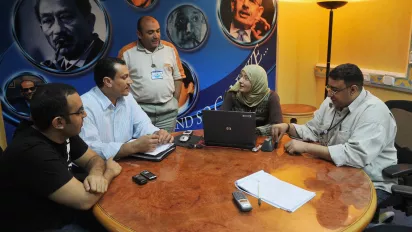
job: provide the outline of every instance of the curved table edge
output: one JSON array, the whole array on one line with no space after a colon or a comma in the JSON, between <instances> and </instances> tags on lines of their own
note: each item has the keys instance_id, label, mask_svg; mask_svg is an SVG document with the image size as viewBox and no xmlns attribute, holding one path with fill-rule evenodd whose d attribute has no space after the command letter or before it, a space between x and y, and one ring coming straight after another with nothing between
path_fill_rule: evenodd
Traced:
<instances>
[{"instance_id":1,"label":"curved table edge","mask_svg":"<svg viewBox=\"0 0 412 232\"><path fill-rule=\"evenodd\" d=\"M300 116L309 116L307 117L312 116L314 116L314 113L315 111L311 112L307 112L299 113L282 113L282 115L287 117Z\"/></svg>"},{"instance_id":2,"label":"curved table edge","mask_svg":"<svg viewBox=\"0 0 412 232\"><path fill-rule=\"evenodd\" d=\"M366 211L359 219L355 221L347 228L342 231L363 231L368 225L372 220L376 210L377 206L377 197L375 188L369 176L362 170L361 170L364 175L368 178L371 191L372 195L371 200L369 206L369 210Z\"/></svg>"},{"instance_id":3,"label":"curved table edge","mask_svg":"<svg viewBox=\"0 0 412 232\"><path fill-rule=\"evenodd\" d=\"M134 230L126 226L119 222L115 219L106 213L106 212L99 204L97 202L93 208L93 213L97 220L109 231L120 231L131 232L135 232Z\"/></svg>"}]
</instances>

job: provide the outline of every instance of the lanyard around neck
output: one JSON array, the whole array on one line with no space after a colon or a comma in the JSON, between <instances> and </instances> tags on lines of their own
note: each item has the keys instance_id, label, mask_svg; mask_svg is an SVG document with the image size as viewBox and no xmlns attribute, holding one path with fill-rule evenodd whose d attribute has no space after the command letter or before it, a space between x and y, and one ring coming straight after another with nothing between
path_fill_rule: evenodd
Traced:
<instances>
[{"instance_id":1,"label":"lanyard around neck","mask_svg":"<svg viewBox=\"0 0 412 232\"><path fill-rule=\"evenodd\" d=\"M346 112L346 115L338 122L334 125L333 124L336 114L336 109L331 123L328 129L321 132L320 134L321 136L326 134L330 132L329 131L333 130L335 127L342 123L345 118L349 115L350 111L349 110L347 114Z\"/></svg>"}]
</instances>

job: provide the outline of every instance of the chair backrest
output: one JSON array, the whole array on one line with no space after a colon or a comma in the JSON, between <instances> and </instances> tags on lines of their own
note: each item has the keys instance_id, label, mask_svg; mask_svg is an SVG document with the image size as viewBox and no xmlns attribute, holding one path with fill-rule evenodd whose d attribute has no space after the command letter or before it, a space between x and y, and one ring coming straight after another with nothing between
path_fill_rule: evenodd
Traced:
<instances>
[{"instance_id":1,"label":"chair backrest","mask_svg":"<svg viewBox=\"0 0 412 232\"><path fill-rule=\"evenodd\" d=\"M397 127L397 134L395 140L395 145L398 151L398 163L408 163L412 164L412 137L411 139L412 131L412 101L402 100L391 100L386 102L386 104L392 113L396 121Z\"/></svg>"},{"instance_id":2,"label":"chair backrest","mask_svg":"<svg viewBox=\"0 0 412 232\"><path fill-rule=\"evenodd\" d=\"M403 225L397 225L389 224L391 225L385 224L381 224L364 230L363 232L389 232L387 231L396 232L408 232L412 231L412 227L407 226Z\"/></svg>"}]
</instances>

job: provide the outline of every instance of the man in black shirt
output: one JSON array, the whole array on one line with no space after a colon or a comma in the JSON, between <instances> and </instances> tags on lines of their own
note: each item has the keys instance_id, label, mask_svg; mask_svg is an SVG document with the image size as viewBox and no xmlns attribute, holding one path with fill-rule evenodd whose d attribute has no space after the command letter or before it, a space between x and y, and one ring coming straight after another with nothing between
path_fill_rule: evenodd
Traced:
<instances>
[{"instance_id":1,"label":"man in black shirt","mask_svg":"<svg viewBox=\"0 0 412 232\"><path fill-rule=\"evenodd\" d=\"M88 147L78 135L83 123L83 118L87 116L80 97L74 88L68 85L52 83L39 87L33 97L31 103L31 115L34 125L18 134L4 152L0 159L0 230L9 231L37 231L67 229L74 232L79 226L79 222L83 217L79 217L80 210L89 210L100 198L107 188L112 179L120 173L121 167L114 161L110 159L105 163L97 154ZM73 177L69 165L71 161L87 170L89 174L82 183Z\"/></svg>"}]
</instances>

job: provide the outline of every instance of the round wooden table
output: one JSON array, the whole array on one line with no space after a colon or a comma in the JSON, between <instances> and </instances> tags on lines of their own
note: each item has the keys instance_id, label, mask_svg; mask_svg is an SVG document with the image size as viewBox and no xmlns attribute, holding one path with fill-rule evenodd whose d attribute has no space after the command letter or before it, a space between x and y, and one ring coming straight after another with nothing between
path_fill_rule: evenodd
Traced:
<instances>
[{"instance_id":1,"label":"round wooden table","mask_svg":"<svg viewBox=\"0 0 412 232\"><path fill-rule=\"evenodd\" d=\"M98 220L110 231L267 231L361 231L372 220L376 207L376 193L373 185L369 178L362 170L348 167L337 167L329 162L312 158L308 155L292 156L284 153L283 145L290 139L284 136L277 150L270 152L254 152L232 148L208 147L201 149L190 149L179 147L162 162L151 162L132 159L124 159L119 162L123 169L121 174L112 182L107 192L94 207L93 211ZM264 203L259 208L256 198L247 195L254 209L246 213L240 212L232 200L232 192L237 190L234 184L235 181L260 170L263 170L282 180L316 193L314 198L291 214L287 212ZM146 169L158 175L156 180L150 181L145 185L139 186L132 181L132 176ZM264 138L258 138L259 145ZM195 131L199 136L203 131Z\"/></svg>"},{"instance_id":2,"label":"round wooden table","mask_svg":"<svg viewBox=\"0 0 412 232\"><path fill-rule=\"evenodd\" d=\"M301 104L282 104L281 107L283 118L283 122L288 123L292 123L305 124L305 123L313 118L313 115L317 108L313 106Z\"/></svg>"}]
</instances>

